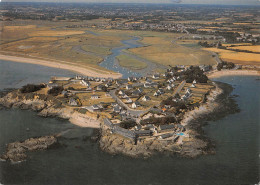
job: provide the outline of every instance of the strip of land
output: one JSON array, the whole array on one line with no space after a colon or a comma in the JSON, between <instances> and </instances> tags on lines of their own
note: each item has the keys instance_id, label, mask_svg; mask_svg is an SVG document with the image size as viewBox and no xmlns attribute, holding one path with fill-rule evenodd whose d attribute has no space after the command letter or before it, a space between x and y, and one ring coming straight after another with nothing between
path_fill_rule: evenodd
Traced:
<instances>
[{"instance_id":1,"label":"strip of land","mask_svg":"<svg viewBox=\"0 0 260 185\"><path fill-rule=\"evenodd\" d=\"M223 70L219 71L214 71L210 73L207 75L209 79L210 78L215 78L223 76L229 76L240 75L255 76L260 76L260 71L252 70Z\"/></svg>"},{"instance_id":2,"label":"strip of land","mask_svg":"<svg viewBox=\"0 0 260 185\"><path fill-rule=\"evenodd\" d=\"M50 67L63 69L73 71L81 74L87 76L97 77L110 78L118 79L118 78L122 77L122 75L118 73L114 73L100 70L89 67L90 68L84 68L80 66L76 66L68 63L65 64L61 63L53 62L45 60L29 58L13 56L0 54L0 58L1 60L14 61L12 62L28 63L33 64L46 66Z\"/></svg>"}]
</instances>

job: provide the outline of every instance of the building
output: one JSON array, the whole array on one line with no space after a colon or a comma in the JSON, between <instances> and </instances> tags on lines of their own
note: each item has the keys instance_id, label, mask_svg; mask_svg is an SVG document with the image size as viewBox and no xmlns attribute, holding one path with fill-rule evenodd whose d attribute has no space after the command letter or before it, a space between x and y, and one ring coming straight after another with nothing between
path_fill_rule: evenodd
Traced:
<instances>
[{"instance_id":1,"label":"building","mask_svg":"<svg viewBox=\"0 0 260 185\"><path fill-rule=\"evenodd\" d=\"M132 108L134 108L134 109L141 106L141 104L137 101L133 103L132 104Z\"/></svg>"},{"instance_id":2,"label":"building","mask_svg":"<svg viewBox=\"0 0 260 185\"><path fill-rule=\"evenodd\" d=\"M100 98L99 95L91 95L91 99L99 99Z\"/></svg>"},{"instance_id":3,"label":"building","mask_svg":"<svg viewBox=\"0 0 260 185\"><path fill-rule=\"evenodd\" d=\"M127 97L129 98L126 98L126 103L132 103L133 102L131 98Z\"/></svg>"},{"instance_id":4,"label":"building","mask_svg":"<svg viewBox=\"0 0 260 185\"><path fill-rule=\"evenodd\" d=\"M121 107L120 106L116 106L113 108L113 112L118 113L122 112L121 111Z\"/></svg>"},{"instance_id":5,"label":"building","mask_svg":"<svg viewBox=\"0 0 260 185\"><path fill-rule=\"evenodd\" d=\"M93 112L94 111L98 111L103 109L104 108L100 105L97 105L96 104L92 105Z\"/></svg>"},{"instance_id":6,"label":"building","mask_svg":"<svg viewBox=\"0 0 260 185\"><path fill-rule=\"evenodd\" d=\"M126 84L126 89L128 90L133 89L133 86L128 84L127 86Z\"/></svg>"},{"instance_id":7,"label":"building","mask_svg":"<svg viewBox=\"0 0 260 185\"><path fill-rule=\"evenodd\" d=\"M155 74L151 77L154 79L159 79L160 78L160 74Z\"/></svg>"},{"instance_id":8,"label":"building","mask_svg":"<svg viewBox=\"0 0 260 185\"><path fill-rule=\"evenodd\" d=\"M77 101L73 98L70 98L68 104L69 102L69 105L73 106L77 106L78 105Z\"/></svg>"},{"instance_id":9,"label":"building","mask_svg":"<svg viewBox=\"0 0 260 185\"><path fill-rule=\"evenodd\" d=\"M102 91L104 87L104 85L100 85L102 84L98 85L96 89L99 91Z\"/></svg>"},{"instance_id":10,"label":"building","mask_svg":"<svg viewBox=\"0 0 260 185\"><path fill-rule=\"evenodd\" d=\"M150 130L137 130L139 131L135 131L135 133L137 137L146 136L152 136L152 133L154 133Z\"/></svg>"},{"instance_id":11,"label":"building","mask_svg":"<svg viewBox=\"0 0 260 185\"><path fill-rule=\"evenodd\" d=\"M145 95L142 99L144 101L148 101L152 99L150 97Z\"/></svg>"},{"instance_id":12,"label":"building","mask_svg":"<svg viewBox=\"0 0 260 185\"><path fill-rule=\"evenodd\" d=\"M106 97L111 97L111 94L107 92L105 94Z\"/></svg>"},{"instance_id":13,"label":"building","mask_svg":"<svg viewBox=\"0 0 260 185\"><path fill-rule=\"evenodd\" d=\"M124 94L123 94L121 98L124 99L130 98L127 96L129 95Z\"/></svg>"},{"instance_id":14,"label":"building","mask_svg":"<svg viewBox=\"0 0 260 185\"><path fill-rule=\"evenodd\" d=\"M140 91L136 90L132 92L132 95L135 96L139 96L140 95Z\"/></svg>"},{"instance_id":15,"label":"building","mask_svg":"<svg viewBox=\"0 0 260 185\"><path fill-rule=\"evenodd\" d=\"M195 84L193 84L189 87L195 88L196 87Z\"/></svg>"},{"instance_id":16,"label":"building","mask_svg":"<svg viewBox=\"0 0 260 185\"><path fill-rule=\"evenodd\" d=\"M122 90L121 90L117 93L120 95L122 95L126 93Z\"/></svg>"},{"instance_id":17,"label":"building","mask_svg":"<svg viewBox=\"0 0 260 185\"><path fill-rule=\"evenodd\" d=\"M166 89L169 90L173 89L172 88L172 86L168 85Z\"/></svg>"},{"instance_id":18,"label":"building","mask_svg":"<svg viewBox=\"0 0 260 185\"><path fill-rule=\"evenodd\" d=\"M156 91L154 94L154 96L159 96L160 94L160 93Z\"/></svg>"},{"instance_id":19,"label":"building","mask_svg":"<svg viewBox=\"0 0 260 185\"><path fill-rule=\"evenodd\" d=\"M163 134L158 137L160 139L165 139L173 136L175 134L171 133L165 133L167 134Z\"/></svg>"},{"instance_id":20,"label":"building","mask_svg":"<svg viewBox=\"0 0 260 185\"><path fill-rule=\"evenodd\" d=\"M161 132L174 131L175 125L173 124L169 124L171 125L161 125L158 127L158 131Z\"/></svg>"},{"instance_id":21,"label":"building","mask_svg":"<svg viewBox=\"0 0 260 185\"><path fill-rule=\"evenodd\" d=\"M83 81L82 79L80 83L85 86L89 87L91 85L90 82L83 79Z\"/></svg>"}]
</instances>

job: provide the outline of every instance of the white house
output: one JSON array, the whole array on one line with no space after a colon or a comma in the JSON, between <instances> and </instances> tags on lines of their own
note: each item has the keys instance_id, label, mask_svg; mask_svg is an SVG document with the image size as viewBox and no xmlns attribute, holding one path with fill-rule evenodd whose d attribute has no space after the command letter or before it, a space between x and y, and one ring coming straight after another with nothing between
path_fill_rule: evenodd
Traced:
<instances>
[{"instance_id":1,"label":"white house","mask_svg":"<svg viewBox=\"0 0 260 185\"><path fill-rule=\"evenodd\" d=\"M125 94L123 94L122 97L124 99L125 99L129 97Z\"/></svg>"},{"instance_id":2,"label":"white house","mask_svg":"<svg viewBox=\"0 0 260 185\"><path fill-rule=\"evenodd\" d=\"M152 99L148 96L145 96L141 99L144 101L148 101Z\"/></svg>"},{"instance_id":3,"label":"white house","mask_svg":"<svg viewBox=\"0 0 260 185\"><path fill-rule=\"evenodd\" d=\"M98 99L101 98L97 95L91 95L91 99Z\"/></svg>"},{"instance_id":4,"label":"white house","mask_svg":"<svg viewBox=\"0 0 260 185\"><path fill-rule=\"evenodd\" d=\"M87 81L83 79L82 81L81 79L81 84L88 87L90 86L90 82Z\"/></svg>"},{"instance_id":5,"label":"white house","mask_svg":"<svg viewBox=\"0 0 260 185\"><path fill-rule=\"evenodd\" d=\"M122 95L126 93L122 90L121 90L117 93L120 95Z\"/></svg>"},{"instance_id":6,"label":"white house","mask_svg":"<svg viewBox=\"0 0 260 185\"><path fill-rule=\"evenodd\" d=\"M150 88L151 87L150 83L145 83L144 86L146 88Z\"/></svg>"},{"instance_id":7,"label":"white house","mask_svg":"<svg viewBox=\"0 0 260 185\"><path fill-rule=\"evenodd\" d=\"M97 104L93 105L92 106L93 111L97 111L102 109L103 107L100 105L95 105Z\"/></svg>"},{"instance_id":8,"label":"white house","mask_svg":"<svg viewBox=\"0 0 260 185\"><path fill-rule=\"evenodd\" d=\"M112 97L111 96L108 92L104 94L106 95L104 96L108 97Z\"/></svg>"},{"instance_id":9,"label":"white house","mask_svg":"<svg viewBox=\"0 0 260 185\"><path fill-rule=\"evenodd\" d=\"M127 97L129 98L126 98L126 102L128 103L132 103L133 102L131 98Z\"/></svg>"},{"instance_id":10,"label":"white house","mask_svg":"<svg viewBox=\"0 0 260 185\"><path fill-rule=\"evenodd\" d=\"M155 74L151 77L154 79L159 79L160 77L160 75L159 74Z\"/></svg>"},{"instance_id":11,"label":"white house","mask_svg":"<svg viewBox=\"0 0 260 185\"><path fill-rule=\"evenodd\" d=\"M154 95L155 96L159 96L161 94L159 92L155 92Z\"/></svg>"},{"instance_id":12,"label":"white house","mask_svg":"<svg viewBox=\"0 0 260 185\"><path fill-rule=\"evenodd\" d=\"M168 85L167 88L167 90L171 90L172 88L172 86Z\"/></svg>"},{"instance_id":13,"label":"white house","mask_svg":"<svg viewBox=\"0 0 260 185\"><path fill-rule=\"evenodd\" d=\"M195 88L196 87L195 84L193 84L189 87Z\"/></svg>"},{"instance_id":14,"label":"white house","mask_svg":"<svg viewBox=\"0 0 260 185\"><path fill-rule=\"evenodd\" d=\"M189 88L187 88L186 91L186 93L191 93L191 89Z\"/></svg>"},{"instance_id":15,"label":"white house","mask_svg":"<svg viewBox=\"0 0 260 185\"><path fill-rule=\"evenodd\" d=\"M132 103L132 108L134 108L134 109L141 106L141 104L140 103L136 101L137 102Z\"/></svg>"}]
</instances>

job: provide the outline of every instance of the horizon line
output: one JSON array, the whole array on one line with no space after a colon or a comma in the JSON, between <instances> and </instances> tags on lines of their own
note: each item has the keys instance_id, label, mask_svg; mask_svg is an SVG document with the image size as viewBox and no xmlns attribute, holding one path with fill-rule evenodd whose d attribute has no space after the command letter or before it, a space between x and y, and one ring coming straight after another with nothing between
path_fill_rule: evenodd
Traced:
<instances>
[{"instance_id":1,"label":"horizon line","mask_svg":"<svg viewBox=\"0 0 260 185\"><path fill-rule=\"evenodd\" d=\"M74 1L68 2L59 2L47 1L43 1L37 2L39 1L13 1L9 2L3 1L0 0L0 3L45 3L62 4L69 4L67 3L74 4L153 4L160 5L158 4L165 5L209 5L226 6L260 6L260 3L254 4L217 4L199 3L193 3L195 4L187 3L163 3L145 2L130 2L124 3L126 2L72 2Z\"/></svg>"}]
</instances>

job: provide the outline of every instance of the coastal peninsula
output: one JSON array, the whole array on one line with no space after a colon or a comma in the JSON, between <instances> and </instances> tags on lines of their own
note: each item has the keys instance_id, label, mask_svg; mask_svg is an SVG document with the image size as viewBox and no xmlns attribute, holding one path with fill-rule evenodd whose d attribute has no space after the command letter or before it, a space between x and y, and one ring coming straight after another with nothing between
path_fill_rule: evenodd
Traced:
<instances>
[{"instance_id":1,"label":"coastal peninsula","mask_svg":"<svg viewBox=\"0 0 260 185\"><path fill-rule=\"evenodd\" d=\"M24 86L20 89L14 90L4 96L0 100L0 104L9 108L31 109L38 112L38 116L51 117L56 116L68 120L72 123L82 127L90 127L100 129L100 136L98 141L102 150L112 154L122 154L133 157L148 157L157 153L162 153L177 154L186 157L196 157L203 154L214 153L214 146L210 140L204 134L202 130L203 120L198 124L195 120L214 112L225 111L219 98L220 95L228 96L230 92L225 92L224 88L218 84L209 80L204 73L205 68L201 68L193 66L176 66L168 69L164 74L155 73L151 76L143 77L130 77L127 79L119 79L75 76L77 77L52 77L49 83L36 85L30 84ZM24 149L20 154L20 147L24 142L17 145L11 144L7 146L7 153L2 156L2 159L14 161L25 159ZM48 149L48 145L45 147L38 147L39 142L34 148ZM15 152L18 156L10 157L10 154L14 155Z\"/></svg>"}]
</instances>

